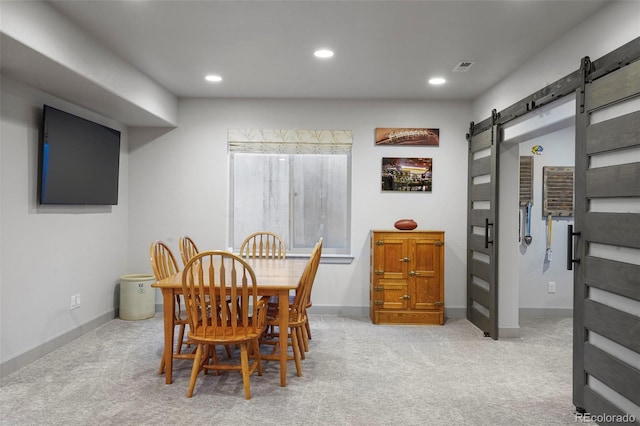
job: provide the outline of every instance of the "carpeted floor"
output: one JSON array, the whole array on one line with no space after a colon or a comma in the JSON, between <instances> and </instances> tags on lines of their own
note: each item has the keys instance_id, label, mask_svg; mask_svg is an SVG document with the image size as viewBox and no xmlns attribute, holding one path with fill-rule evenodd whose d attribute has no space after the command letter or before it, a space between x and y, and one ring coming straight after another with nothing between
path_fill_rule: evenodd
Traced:
<instances>
[{"instance_id":1,"label":"carpeted floor","mask_svg":"<svg viewBox=\"0 0 640 426\"><path fill-rule=\"evenodd\" d=\"M236 372L199 376L193 399L186 398L191 363L183 359L175 362L174 383L167 386L157 373L162 347L162 316L157 314L153 319L141 321L114 320L0 380L0 412L2 425L382 425L575 425L571 395L572 320L560 318L528 319L521 326L521 338L495 341L482 336L482 332L463 319L450 320L443 326L374 326L365 318L311 315L313 338L310 351L303 363L303 377L296 377L293 362L288 365L288 387L280 388L277 362L265 362L263 376L251 376L252 400L244 400L241 375Z\"/></svg>"}]
</instances>

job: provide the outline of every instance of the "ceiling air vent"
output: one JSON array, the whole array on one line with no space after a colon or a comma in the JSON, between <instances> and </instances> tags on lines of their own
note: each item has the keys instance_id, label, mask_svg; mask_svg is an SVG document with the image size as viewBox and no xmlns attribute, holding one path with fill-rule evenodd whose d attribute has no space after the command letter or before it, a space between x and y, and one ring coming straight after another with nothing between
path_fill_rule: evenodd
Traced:
<instances>
[{"instance_id":1,"label":"ceiling air vent","mask_svg":"<svg viewBox=\"0 0 640 426\"><path fill-rule=\"evenodd\" d=\"M475 62L461 62L455 66L453 70L453 72L464 72L468 71L471 66L473 66Z\"/></svg>"}]
</instances>

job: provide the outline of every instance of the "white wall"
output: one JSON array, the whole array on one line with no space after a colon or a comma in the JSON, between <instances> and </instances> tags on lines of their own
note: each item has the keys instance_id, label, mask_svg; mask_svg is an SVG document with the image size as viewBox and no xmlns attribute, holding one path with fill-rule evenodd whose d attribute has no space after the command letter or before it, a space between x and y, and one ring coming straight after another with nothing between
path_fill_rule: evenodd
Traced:
<instances>
[{"instance_id":1,"label":"white wall","mask_svg":"<svg viewBox=\"0 0 640 426\"><path fill-rule=\"evenodd\" d=\"M473 121L479 122L490 117L492 109L501 110L578 69L583 57L588 56L593 61L640 36L640 2L636 0L629 1L613 1L605 6L590 18L583 22L533 57L525 64L475 100L473 104Z\"/></svg>"},{"instance_id":2,"label":"white wall","mask_svg":"<svg viewBox=\"0 0 640 426\"><path fill-rule=\"evenodd\" d=\"M149 244L156 239L166 240L177 252L177 240L181 234L190 234L201 248L228 248L228 187L229 177L226 138L228 128L348 129L354 132L352 163L352 253L355 258L350 265L321 264L314 289L314 309L333 307L335 312L366 313L369 305L369 230L374 229L393 229L393 223L399 218L412 218L418 222L420 229L445 230L445 307L463 309L466 305L466 227L467 143L465 138L470 116L469 102L285 100L221 100L187 99L179 102L178 128L161 135L151 129L140 129L131 131L130 174L130 226L129 257L134 268L141 273L150 271L148 255ZM433 193L382 193L379 187L382 156L433 157ZM405 127L439 127L440 147L375 147L374 142L375 127Z\"/></svg>"},{"instance_id":3,"label":"white wall","mask_svg":"<svg viewBox=\"0 0 640 426\"><path fill-rule=\"evenodd\" d=\"M32 359L47 353L44 344L99 318L113 318L115 289L120 275L127 273L128 187L127 131L116 123L3 77L0 81L1 93L0 136L0 346L0 362L4 363L35 348ZM91 207L37 206L37 164L42 108L45 103L122 131L119 186L119 205L111 207L95 206ZM74 294L81 294L81 308L70 311L70 297Z\"/></svg>"}]
</instances>

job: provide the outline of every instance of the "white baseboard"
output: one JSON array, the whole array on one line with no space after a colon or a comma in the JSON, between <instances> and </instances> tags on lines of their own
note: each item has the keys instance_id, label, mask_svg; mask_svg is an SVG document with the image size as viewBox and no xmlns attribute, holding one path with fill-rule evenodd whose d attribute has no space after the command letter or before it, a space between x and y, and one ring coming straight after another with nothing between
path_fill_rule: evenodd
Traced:
<instances>
[{"instance_id":1,"label":"white baseboard","mask_svg":"<svg viewBox=\"0 0 640 426\"><path fill-rule=\"evenodd\" d=\"M499 339L506 338L519 338L520 336L520 327L518 326L510 326L508 327L499 327L498 333Z\"/></svg>"},{"instance_id":2,"label":"white baseboard","mask_svg":"<svg viewBox=\"0 0 640 426\"><path fill-rule=\"evenodd\" d=\"M314 305L309 310L310 314L345 316L369 317L370 313L370 306L328 306ZM466 317L466 308L445 308L445 318L457 319Z\"/></svg>"},{"instance_id":3,"label":"white baseboard","mask_svg":"<svg viewBox=\"0 0 640 426\"><path fill-rule=\"evenodd\" d=\"M369 306L338 306L314 305L308 312L321 315L352 316L369 316ZM521 318L536 317L544 316L551 317L564 317L569 318L573 316L573 310L562 308L557 309L543 308L520 308L519 313ZM445 307L445 318L454 319L466 318L467 310L465 307ZM155 312L159 313L163 312L163 304L155 304Z\"/></svg>"},{"instance_id":4,"label":"white baseboard","mask_svg":"<svg viewBox=\"0 0 640 426\"><path fill-rule=\"evenodd\" d=\"M369 306L333 306L319 305L315 305L308 309L310 314L327 315L343 316L356 317L369 317L369 313L370 311Z\"/></svg>"},{"instance_id":5,"label":"white baseboard","mask_svg":"<svg viewBox=\"0 0 640 426\"><path fill-rule=\"evenodd\" d=\"M47 354L71 342L86 333L116 318L114 311L110 311L103 315L61 335L39 346L0 364L0 377L4 377L33 362Z\"/></svg>"},{"instance_id":6,"label":"white baseboard","mask_svg":"<svg viewBox=\"0 0 640 426\"><path fill-rule=\"evenodd\" d=\"M520 318L546 317L573 318L573 308L519 308L519 314Z\"/></svg>"},{"instance_id":7,"label":"white baseboard","mask_svg":"<svg viewBox=\"0 0 640 426\"><path fill-rule=\"evenodd\" d=\"M573 309L559 308L519 308L519 322L527 318L553 317L554 318L573 318ZM520 331L520 326L508 326L506 327L499 327L499 338L518 338L521 336Z\"/></svg>"}]
</instances>

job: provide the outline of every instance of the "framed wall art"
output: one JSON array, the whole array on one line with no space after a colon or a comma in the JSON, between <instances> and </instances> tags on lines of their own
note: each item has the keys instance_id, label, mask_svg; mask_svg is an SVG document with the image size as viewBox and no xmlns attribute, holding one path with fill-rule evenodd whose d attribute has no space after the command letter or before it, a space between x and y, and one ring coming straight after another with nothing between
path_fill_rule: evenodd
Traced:
<instances>
[{"instance_id":1,"label":"framed wall art","mask_svg":"<svg viewBox=\"0 0 640 426\"><path fill-rule=\"evenodd\" d=\"M402 145L435 146L439 146L439 129L421 128L375 128L375 145Z\"/></svg>"},{"instance_id":2,"label":"framed wall art","mask_svg":"<svg viewBox=\"0 0 640 426\"><path fill-rule=\"evenodd\" d=\"M382 191L399 191L428 192L432 192L432 158L406 158L382 157L381 178L381 187Z\"/></svg>"},{"instance_id":3,"label":"framed wall art","mask_svg":"<svg viewBox=\"0 0 640 426\"><path fill-rule=\"evenodd\" d=\"M574 166L562 167L545 166L543 169L543 190L542 194L543 204L543 216L551 215L553 217L573 217L574 179Z\"/></svg>"}]
</instances>

